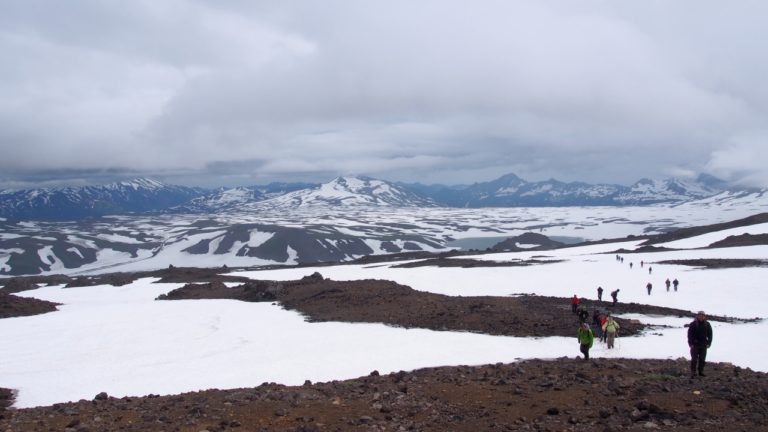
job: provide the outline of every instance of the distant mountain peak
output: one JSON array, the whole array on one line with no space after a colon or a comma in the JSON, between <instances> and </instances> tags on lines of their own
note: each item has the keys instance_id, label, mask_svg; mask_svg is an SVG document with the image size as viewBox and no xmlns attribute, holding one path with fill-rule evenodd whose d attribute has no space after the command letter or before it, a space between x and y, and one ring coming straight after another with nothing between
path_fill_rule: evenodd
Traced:
<instances>
[{"instance_id":1,"label":"distant mountain peak","mask_svg":"<svg viewBox=\"0 0 768 432\"><path fill-rule=\"evenodd\" d=\"M335 206L365 206L388 207L414 207L435 206L434 202L426 197L390 182L363 176L341 176L316 187L293 192L264 202L260 206L288 208Z\"/></svg>"}]
</instances>

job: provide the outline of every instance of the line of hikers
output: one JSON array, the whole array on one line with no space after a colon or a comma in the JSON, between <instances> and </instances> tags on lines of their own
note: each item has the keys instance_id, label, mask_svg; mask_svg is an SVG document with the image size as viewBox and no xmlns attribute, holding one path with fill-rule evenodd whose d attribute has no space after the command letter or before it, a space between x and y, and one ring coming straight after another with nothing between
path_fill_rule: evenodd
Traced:
<instances>
[{"instance_id":1,"label":"line of hikers","mask_svg":"<svg viewBox=\"0 0 768 432\"><path fill-rule=\"evenodd\" d=\"M605 342L608 349L614 349L615 345L615 340L619 333L620 325L609 313L602 313L598 310L595 310L592 316L592 324L595 328L600 342ZM589 359L589 350L593 345L595 332L592 329L587 321L589 315L585 305L580 306L578 313L580 324L577 332L577 336L580 346L580 350L584 356L585 360Z\"/></svg>"},{"instance_id":2,"label":"line of hikers","mask_svg":"<svg viewBox=\"0 0 768 432\"><path fill-rule=\"evenodd\" d=\"M705 312L699 310L694 321L687 325L687 340L691 355L690 372L692 379L698 374L701 378L705 376L704 371L707 351L711 346L713 337L712 328L706 318ZM589 350L593 347L595 333L588 322L589 313L585 304L581 304L579 297L575 295L572 299L572 310L578 315L579 325L577 332L577 339L585 361L589 359ZM615 341L621 327L619 323L612 317L610 312L604 313L597 309L592 314L592 325L596 330L599 340L607 344L608 349L614 349Z\"/></svg>"}]
</instances>

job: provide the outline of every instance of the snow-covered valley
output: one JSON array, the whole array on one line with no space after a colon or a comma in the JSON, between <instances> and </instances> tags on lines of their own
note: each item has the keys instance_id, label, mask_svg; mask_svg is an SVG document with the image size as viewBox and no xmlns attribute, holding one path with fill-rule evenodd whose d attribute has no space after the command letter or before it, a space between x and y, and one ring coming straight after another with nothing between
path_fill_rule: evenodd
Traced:
<instances>
[{"instance_id":1,"label":"snow-covered valley","mask_svg":"<svg viewBox=\"0 0 768 432\"><path fill-rule=\"evenodd\" d=\"M153 284L151 279L142 279L127 285L66 288L59 286L44 287L18 294L62 303L58 311L42 315L0 320L0 384L19 390L17 406L24 407L92 397L101 390L116 396L155 393L166 394L198 389L255 386L267 381L290 384L356 377L377 369L382 373L428 366L505 362L528 358L553 358L579 355L575 337L517 338L470 333L397 328L381 324L309 323L300 315L269 303L248 303L232 300L195 300L159 302L153 299L183 284ZM765 223L682 240L676 246L692 249L624 254L623 264L612 251L622 248L630 251L640 243L634 240L540 252L523 252L473 255L474 259L501 261L523 260L536 256L558 262L535 266L455 268L432 267L394 268L397 263L290 268L238 273L255 279L294 280L318 271L332 280L389 279L421 291L457 296L507 296L529 293L567 298L575 294L593 300L600 285L608 292L620 287L619 301L651 304L746 319L768 316L768 299L763 291L768 266L712 269L659 263L666 260L717 258L767 260L768 245L695 249L736 233L764 234ZM540 227L544 233L603 238L722 221L743 214L695 209L656 208L548 209L538 214L528 209L475 212L388 212L379 217L380 226L409 225L438 238L461 235L477 237ZM673 359L688 356L684 326L690 318L623 315L618 320L634 319L660 326L637 337L620 338L615 351L596 342L592 356ZM768 372L765 349L753 341L762 340L768 324L763 320L753 323L713 322L715 336L709 359ZM166 265L161 252L151 259L130 261L115 269L126 270ZM334 221L334 225L358 232L363 225L361 215L349 214ZM178 246L173 252L163 249L173 264L201 265L210 261L186 261ZM150 236L156 225L145 219L124 232ZM663 283L667 278L680 280L679 291L666 291ZM165 221L165 232L180 233L188 228ZM308 221L295 214L290 223L298 225ZM655 287L650 296L645 292L648 281ZM529 319L536 320L536 310L531 310ZM369 216L367 227L376 226Z\"/></svg>"}]
</instances>

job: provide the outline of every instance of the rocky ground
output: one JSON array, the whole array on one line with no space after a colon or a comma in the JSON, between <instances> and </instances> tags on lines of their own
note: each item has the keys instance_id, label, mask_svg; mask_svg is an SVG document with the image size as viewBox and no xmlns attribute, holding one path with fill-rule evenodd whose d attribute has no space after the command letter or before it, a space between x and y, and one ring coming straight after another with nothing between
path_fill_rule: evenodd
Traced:
<instances>
[{"instance_id":1,"label":"rocky ground","mask_svg":"<svg viewBox=\"0 0 768 432\"><path fill-rule=\"evenodd\" d=\"M659 264L683 265L713 269L732 268L757 267L764 267L768 266L768 260L748 259L732 259L710 258L703 258L701 259L693 259L669 260L659 261Z\"/></svg>"},{"instance_id":2,"label":"rocky ground","mask_svg":"<svg viewBox=\"0 0 768 432\"><path fill-rule=\"evenodd\" d=\"M159 298L165 300L229 298L247 301L264 301L277 302L287 309L299 311L310 321L373 322L408 328L423 328L437 330L468 331L495 335L516 336L575 336L578 318L571 312L570 299L529 295L510 297L456 297L423 292L385 280L336 281L325 279L319 272L297 281L252 281L230 288L219 282L186 285ZM590 317L595 308L615 314L632 313L679 316L692 316L692 312L642 304L618 302L614 307L608 302L587 301ZM634 335L645 329L646 325L634 320L620 320L622 335ZM712 316L711 320L731 320L725 317Z\"/></svg>"},{"instance_id":3,"label":"rocky ground","mask_svg":"<svg viewBox=\"0 0 768 432\"><path fill-rule=\"evenodd\" d=\"M178 395L113 398L102 392L91 400L30 409L10 410L0 413L0 431L177 431L186 432L215 431L519 431L636 431L659 430L692 431L768 431L768 375L724 364L710 364L706 377L690 379L687 374L687 361L600 359L588 361L564 358L550 361L536 360L504 364L432 368L381 375L374 370L370 375L352 380L305 384L294 387L265 383L258 387L232 390L210 390Z\"/></svg>"},{"instance_id":4,"label":"rocky ground","mask_svg":"<svg viewBox=\"0 0 768 432\"><path fill-rule=\"evenodd\" d=\"M151 395L117 398L101 393L90 400L29 409L6 408L14 398L11 390L0 389L0 431L63 431L68 432L113 431L345 431L350 430L409 431L472 431L561 430L618 431L645 430L708 431L712 430L745 431L768 430L768 375L726 364L710 364L706 377L690 379L687 360L561 359L474 366L440 367L382 375L377 372L357 379L290 387L267 383L255 388L204 391L170 396ZM226 269L171 268L156 272L107 275L69 279L55 277L6 280L4 291L22 291L47 283L76 287L101 283L123 284L140 277L156 277L163 281L187 284L163 296L163 300L217 298L275 302L302 313L311 321L381 322L389 325L519 336L573 336L574 353L579 352L575 337L576 319L570 310L569 299L526 295L510 297L452 297L420 292L390 281L370 280L347 282L327 280L317 273L296 281L259 281L219 274ZM616 313L691 316L691 312L632 303L612 305L588 301L591 310L596 307ZM637 321L622 320L624 335L652 330ZM11 294L1 294L0 303L26 300ZM228 289L223 282L239 283ZM726 317L709 317L714 320L731 320Z\"/></svg>"},{"instance_id":5,"label":"rocky ground","mask_svg":"<svg viewBox=\"0 0 768 432\"><path fill-rule=\"evenodd\" d=\"M35 315L50 312L57 310L57 303L31 298L25 298L10 294L0 292L0 318L6 318L24 316Z\"/></svg>"}]
</instances>

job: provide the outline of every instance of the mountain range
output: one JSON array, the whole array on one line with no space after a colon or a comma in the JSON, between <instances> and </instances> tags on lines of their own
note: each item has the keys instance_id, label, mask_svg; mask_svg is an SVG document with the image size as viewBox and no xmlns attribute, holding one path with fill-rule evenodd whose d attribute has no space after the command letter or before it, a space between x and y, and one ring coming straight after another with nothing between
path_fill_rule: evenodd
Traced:
<instances>
[{"instance_id":1,"label":"mountain range","mask_svg":"<svg viewBox=\"0 0 768 432\"><path fill-rule=\"evenodd\" d=\"M459 208L581 206L618 206L686 203L704 199L714 200L742 198L750 194L764 195L765 191L734 187L715 177L704 174L693 180L683 179L650 180L642 179L630 186L576 182L566 183L553 179L529 183L512 173L491 181L457 186L396 183L360 176L340 177L323 184L299 183L274 183L264 186L247 186L210 190L167 184L144 178L98 186L13 190L0 191L0 217L11 219L72 220L109 215L155 213L176 213L211 214L241 210L284 210L319 207L454 207Z\"/></svg>"}]
</instances>

